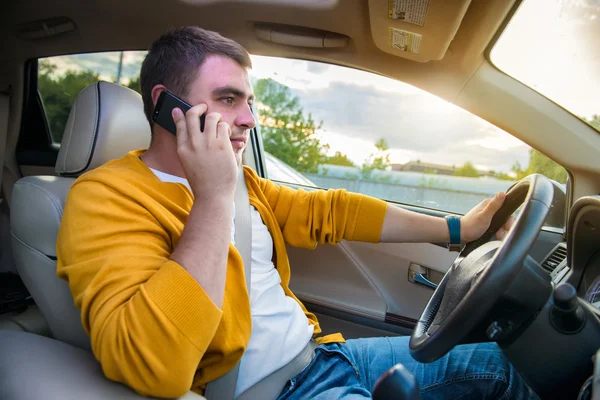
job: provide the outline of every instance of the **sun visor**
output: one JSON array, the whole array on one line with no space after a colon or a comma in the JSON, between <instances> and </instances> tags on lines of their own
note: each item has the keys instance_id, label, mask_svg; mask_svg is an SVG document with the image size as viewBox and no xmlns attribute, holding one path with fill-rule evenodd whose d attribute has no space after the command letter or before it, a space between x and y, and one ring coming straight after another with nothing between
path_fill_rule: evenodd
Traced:
<instances>
[{"instance_id":1,"label":"sun visor","mask_svg":"<svg viewBox=\"0 0 600 400\"><path fill-rule=\"evenodd\" d=\"M385 52L419 62L442 59L455 35L472 0L369 0L368 4L372 37L378 48Z\"/></svg>"}]
</instances>

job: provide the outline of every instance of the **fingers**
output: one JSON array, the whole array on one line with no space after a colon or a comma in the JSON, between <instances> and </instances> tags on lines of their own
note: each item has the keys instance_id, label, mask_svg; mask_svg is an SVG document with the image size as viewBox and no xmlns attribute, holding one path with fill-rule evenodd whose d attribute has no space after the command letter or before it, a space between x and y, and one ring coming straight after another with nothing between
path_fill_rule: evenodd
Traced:
<instances>
[{"instance_id":1,"label":"fingers","mask_svg":"<svg viewBox=\"0 0 600 400\"><path fill-rule=\"evenodd\" d=\"M185 115L185 117L187 124L188 134L189 138L193 140L197 136L201 133L200 126L200 116L207 111L207 104L199 104L189 109ZM206 131L206 125L205 128Z\"/></svg>"},{"instance_id":2,"label":"fingers","mask_svg":"<svg viewBox=\"0 0 600 400\"><path fill-rule=\"evenodd\" d=\"M187 141L188 137L187 126L184 114L179 108L174 108L172 111L172 117L176 127L176 135L178 143L183 143Z\"/></svg>"},{"instance_id":3,"label":"fingers","mask_svg":"<svg viewBox=\"0 0 600 400\"><path fill-rule=\"evenodd\" d=\"M231 129L229 124L225 122L222 121L218 123L217 128L217 132L216 136L219 141L227 141L230 139L231 133Z\"/></svg>"},{"instance_id":4,"label":"fingers","mask_svg":"<svg viewBox=\"0 0 600 400\"><path fill-rule=\"evenodd\" d=\"M506 234L507 232L504 227L502 227L496 232L495 236L497 240L502 240Z\"/></svg>"},{"instance_id":5,"label":"fingers","mask_svg":"<svg viewBox=\"0 0 600 400\"><path fill-rule=\"evenodd\" d=\"M191 108L184 114L179 108L175 108L172 113L172 116L177 128L178 145L188 142L194 148L204 148L217 141L231 145L229 141L231 134L231 129L228 123L223 122L221 114L215 112L205 115L204 130L202 133L200 118L207 110L207 104L200 104Z\"/></svg>"},{"instance_id":6,"label":"fingers","mask_svg":"<svg viewBox=\"0 0 600 400\"><path fill-rule=\"evenodd\" d=\"M504 225L503 228L507 231L511 229L511 228L514 224L515 220L515 216L513 215L512 214Z\"/></svg>"},{"instance_id":7,"label":"fingers","mask_svg":"<svg viewBox=\"0 0 600 400\"><path fill-rule=\"evenodd\" d=\"M489 215L490 215L490 218L499 210L503 203L506 196L506 194L502 192L499 192L488 202L484 209L484 212Z\"/></svg>"},{"instance_id":8,"label":"fingers","mask_svg":"<svg viewBox=\"0 0 600 400\"><path fill-rule=\"evenodd\" d=\"M490 198L487 198L483 200L474 208L478 211L481 211L485 209L485 207L489 204L491 200Z\"/></svg>"},{"instance_id":9,"label":"fingers","mask_svg":"<svg viewBox=\"0 0 600 400\"><path fill-rule=\"evenodd\" d=\"M514 215L511 215L504 225L497 231L495 236L498 240L502 240L511 228L513 226L515 218Z\"/></svg>"},{"instance_id":10,"label":"fingers","mask_svg":"<svg viewBox=\"0 0 600 400\"><path fill-rule=\"evenodd\" d=\"M205 120L204 136L208 143L213 143L216 139L218 135L218 126L222 119L221 114L217 113L210 113L206 115Z\"/></svg>"}]
</instances>

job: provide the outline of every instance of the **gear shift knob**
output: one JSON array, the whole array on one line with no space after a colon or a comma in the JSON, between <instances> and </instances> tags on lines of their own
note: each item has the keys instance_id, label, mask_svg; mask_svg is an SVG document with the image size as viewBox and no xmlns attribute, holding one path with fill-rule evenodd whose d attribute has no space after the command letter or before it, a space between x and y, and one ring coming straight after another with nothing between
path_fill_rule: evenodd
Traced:
<instances>
[{"instance_id":1,"label":"gear shift knob","mask_svg":"<svg viewBox=\"0 0 600 400\"><path fill-rule=\"evenodd\" d=\"M373 396L373 400L420 400L420 389L416 379L411 372L406 369L403 365L397 364L386 372L379 378L374 386L372 394Z\"/></svg>"},{"instance_id":2,"label":"gear shift knob","mask_svg":"<svg viewBox=\"0 0 600 400\"><path fill-rule=\"evenodd\" d=\"M550 314L550 323L560 332L566 334L573 334L579 332L585 324L586 320L585 314L579 303L576 289L568 283L562 283L555 288L553 294L553 305Z\"/></svg>"}]
</instances>

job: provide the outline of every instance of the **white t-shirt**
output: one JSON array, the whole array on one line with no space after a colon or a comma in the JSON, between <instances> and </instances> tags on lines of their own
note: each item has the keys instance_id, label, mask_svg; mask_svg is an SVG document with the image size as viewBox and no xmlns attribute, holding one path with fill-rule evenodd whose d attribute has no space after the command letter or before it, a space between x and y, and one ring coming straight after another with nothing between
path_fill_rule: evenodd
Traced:
<instances>
[{"instance_id":1,"label":"white t-shirt","mask_svg":"<svg viewBox=\"0 0 600 400\"><path fill-rule=\"evenodd\" d=\"M310 325L306 316L296 301L284 294L280 277L272 262L273 250L273 243L272 238L259 213L255 208L251 206L250 213L252 225L251 280L250 302L251 306L252 328L251 337L246 351L241 360L235 395L235 398L251 386L285 365L298 355L310 340L313 334L314 326ZM186 179L175 176L151 169L159 179L165 182L183 183L191 191L189 184ZM232 222L231 240L234 244L235 226Z\"/></svg>"}]
</instances>

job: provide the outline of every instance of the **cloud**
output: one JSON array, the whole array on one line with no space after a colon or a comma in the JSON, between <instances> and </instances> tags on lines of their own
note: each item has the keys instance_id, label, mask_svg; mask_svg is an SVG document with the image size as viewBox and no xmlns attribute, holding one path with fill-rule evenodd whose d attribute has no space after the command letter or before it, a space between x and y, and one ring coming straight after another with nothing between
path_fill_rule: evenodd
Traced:
<instances>
[{"instance_id":1,"label":"cloud","mask_svg":"<svg viewBox=\"0 0 600 400\"><path fill-rule=\"evenodd\" d=\"M339 135L345 135L350 139L360 139L373 144L380 138L385 138L396 160L391 161L406 162L407 157L413 156L421 161L439 163L458 166L470 161L477 165L484 165L494 169L508 172L513 164L518 160L523 166L528 164L528 146L496 127L467 112L425 92L405 94L379 90L375 87L363 86L352 83L333 82L326 88L308 88L293 91L299 96L306 113L311 113L314 119L323 122L322 138L327 142L327 131L335 132L337 137L335 141L339 143ZM356 155L368 153L365 149L351 152ZM332 151L338 150L332 146Z\"/></svg>"},{"instance_id":2,"label":"cloud","mask_svg":"<svg viewBox=\"0 0 600 400\"><path fill-rule=\"evenodd\" d=\"M68 70L81 71L90 70L99 74L101 79L114 80L117 75L120 52L107 52L103 53L91 53L54 57L48 58L49 61L57 66L56 75L64 74ZM139 76L141 65L146 53L145 51L129 51L124 53L121 77L127 80Z\"/></svg>"},{"instance_id":3,"label":"cloud","mask_svg":"<svg viewBox=\"0 0 600 400\"><path fill-rule=\"evenodd\" d=\"M307 72L309 73L316 74L320 74L325 72L329 69L329 65L324 63L309 62L307 68Z\"/></svg>"}]
</instances>

